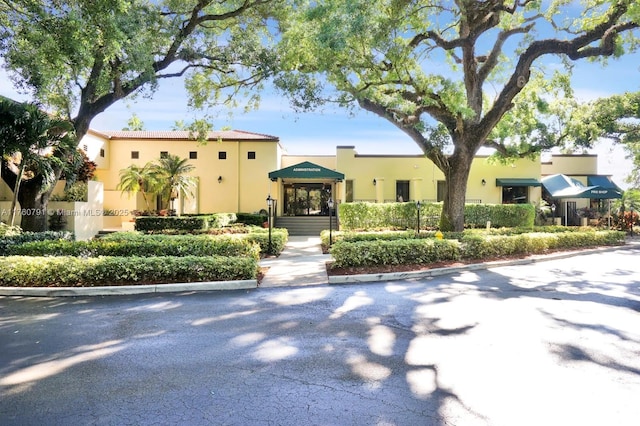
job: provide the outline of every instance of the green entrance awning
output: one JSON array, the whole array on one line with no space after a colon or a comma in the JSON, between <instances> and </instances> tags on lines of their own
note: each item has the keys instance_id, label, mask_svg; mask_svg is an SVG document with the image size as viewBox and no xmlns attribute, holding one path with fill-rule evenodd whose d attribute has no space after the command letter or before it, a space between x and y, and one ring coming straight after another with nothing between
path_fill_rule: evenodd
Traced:
<instances>
[{"instance_id":1,"label":"green entrance awning","mask_svg":"<svg viewBox=\"0 0 640 426\"><path fill-rule=\"evenodd\" d=\"M277 180L278 178L287 179L321 179L344 180L344 174L307 161L275 171L269 172L268 177L272 180Z\"/></svg>"},{"instance_id":2,"label":"green entrance awning","mask_svg":"<svg viewBox=\"0 0 640 426\"><path fill-rule=\"evenodd\" d=\"M612 187L613 182L602 183L606 186L592 184L599 179L589 181L589 186L586 186L576 179L570 177L562 174L547 176L541 180L545 188L553 198L578 198L601 199L608 199L621 198L621 191Z\"/></svg>"},{"instance_id":3,"label":"green entrance awning","mask_svg":"<svg viewBox=\"0 0 640 426\"><path fill-rule=\"evenodd\" d=\"M521 186L532 187L537 187L542 185L537 179L533 178L496 178L496 186L511 187Z\"/></svg>"}]
</instances>

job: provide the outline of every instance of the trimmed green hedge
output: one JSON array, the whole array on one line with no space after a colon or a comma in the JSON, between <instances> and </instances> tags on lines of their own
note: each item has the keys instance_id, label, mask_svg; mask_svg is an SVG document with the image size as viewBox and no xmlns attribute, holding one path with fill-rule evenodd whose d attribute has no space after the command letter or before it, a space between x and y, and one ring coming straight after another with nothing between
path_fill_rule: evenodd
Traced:
<instances>
[{"instance_id":1,"label":"trimmed green hedge","mask_svg":"<svg viewBox=\"0 0 640 426\"><path fill-rule=\"evenodd\" d=\"M242 223L247 225L251 225L258 226L262 227L263 223L268 220L268 215L249 213L236 213L237 218L236 223Z\"/></svg>"},{"instance_id":2,"label":"trimmed green hedge","mask_svg":"<svg viewBox=\"0 0 640 426\"><path fill-rule=\"evenodd\" d=\"M257 277L258 263L254 258L242 257L197 257L193 256L181 257L164 256L160 257L112 257L82 258L65 256L59 257L34 257L12 256L0 258L0 285L21 287L32 286L51 287L121 285L182 282L218 281L252 279Z\"/></svg>"},{"instance_id":3,"label":"trimmed green hedge","mask_svg":"<svg viewBox=\"0 0 640 426\"><path fill-rule=\"evenodd\" d=\"M354 242L341 241L332 246L331 253L335 260L334 267L410 264L426 264L446 260L460 259L460 251L459 242L452 240L420 239L404 240L386 241L382 240Z\"/></svg>"},{"instance_id":4,"label":"trimmed green hedge","mask_svg":"<svg viewBox=\"0 0 640 426\"><path fill-rule=\"evenodd\" d=\"M352 230L389 228L402 229L417 229L417 206L414 202L398 203L379 203L357 202L355 203L343 203L338 206L341 230ZM465 227L485 227L487 221L491 221L493 227L521 227L532 228L535 220L535 207L530 204L465 204ZM420 209L420 228L434 228L438 226L442 210L442 203L423 203Z\"/></svg>"},{"instance_id":5,"label":"trimmed green hedge","mask_svg":"<svg viewBox=\"0 0 640 426\"><path fill-rule=\"evenodd\" d=\"M135 229L138 231L151 233L166 230L186 230L201 231L213 228L219 228L230 225L236 221L236 213L215 213L217 214L189 216L188 215L178 216L140 216L135 218Z\"/></svg>"},{"instance_id":6,"label":"trimmed green hedge","mask_svg":"<svg viewBox=\"0 0 640 426\"><path fill-rule=\"evenodd\" d=\"M624 244L625 234L619 231L581 231L560 233L535 233L512 235L485 235L470 233L464 235L461 240L443 240L418 238L410 239L403 238L391 240L355 241L337 241L330 250L335 260L334 267L365 266L399 264L415 264L430 263L442 260L467 259L478 259L512 255L540 254L549 250Z\"/></svg>"},{"instance_id":7,"label":"trimmed green hedge","mask_svg":"<svg viewBox=\"0 0 640 426\"><path fill-rule=\"evenodd\" d=\"M27 232L10 235L0 236L0 256L6 256L11 252L12 248L27 243L41 241L53 241L58 240L73 241L74 237L73 233L66 231L48 231L44 232Z\"/></svg>"},{"instance_id":8,"label":"trimmed green hedge","mask_svg":"<svg viewBox=\"0 0 640 426\"><path fill-rule=\"evenodd\" d=\"M86 241L68 241L64 240L31 242L12 246L7 249L8 255L37 256L74 256L79 257L116 256L228 256L250 257L259 260L260 250L258 245L242 237L226 236L191 236L139 235L132 234L124 236L115 236L109 239L101 239Z\"/></svg>"},{"instance_id":9,"label":"trimmed green hedge","mask_svg":"<svg viewBox=\"0 0 640 426\"><path fill-rule=\"evenodd\" d=\"M288 233L287 229L281 228L272 228L272 254L278 255L283 251L288 240ZM255 231L244 235L244 238L248 241L259 245L262 253L269 253L269 245L268 230L260 231Z\"/></svg>"}]
</instances>

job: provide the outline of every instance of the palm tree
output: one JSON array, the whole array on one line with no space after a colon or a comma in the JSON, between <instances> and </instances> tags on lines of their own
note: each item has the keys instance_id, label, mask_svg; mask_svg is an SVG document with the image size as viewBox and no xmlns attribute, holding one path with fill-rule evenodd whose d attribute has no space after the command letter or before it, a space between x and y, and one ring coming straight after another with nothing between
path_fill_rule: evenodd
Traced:
<instances>
[{"instance_id":1,"label":"palm tree","mask_svg":"<svg viewBox=\"0 0 640 426\"><path fill-rule=\"evenodd\" d=\"M180 158L179 156L170 154L165 157L159 159L157 163L153 165L161 190L160 195L169 202L171 210L174 210L174 202L176 198L180 197L184 198L193 196L196 184L196 179L188 174L195 170L195 166L188 163L188 159Z\"/></svg>"},{"instance_id":2,"label":"palm tree","mask_svg":"<svg viewBox=\"0 0 640 426\"><path fill-rule=\"evenodd\" d=\"M141 167L137 165L133 164L124 169L120 170L120 181L117 186L116 189L126 192L131 196L132 193L140 192L143 197L147 211L151 211L149 200L147 196L148 192L154 192L154 191L158 184L157 176L153 164L149 163Z\"/></svg>"},{"instance_id":3,"label":"palm tree","mask_svg":"<svg viewBox=\"0 0 640 426\"><path fill-rule=\"evenodd\" d=\"M9 223L14 224L17 201L22 209L40 212L45 212L49 197L57 181L63 173L72 173L71 165L78 154L76 148L77 142L70 122L49 115L34 104L20 103L0 96L0 161L2 165L2 179L13 189L13 197ZM23 229L31 231L46 231L46 214L33 214L24 216L21 224Z\"/></svg>"}]
</instances>

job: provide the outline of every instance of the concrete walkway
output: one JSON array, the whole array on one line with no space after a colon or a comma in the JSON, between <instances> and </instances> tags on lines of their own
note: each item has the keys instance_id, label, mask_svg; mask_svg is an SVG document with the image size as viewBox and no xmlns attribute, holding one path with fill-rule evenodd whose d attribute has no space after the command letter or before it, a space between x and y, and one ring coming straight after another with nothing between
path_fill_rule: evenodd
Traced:
<instances>
[{"instance_id":1,"label":"concrete walkway","mask_svg":"<svg viewBox=\"0 0 640 426\"><path fill-rule=\"evenodd\" d=\"M285 248L279 257L268 258L261 260L260 266L269 268L259 287L272 287L299 286L323 284L328 283L325 263L332 258L327 254L322 254L320 238L308 236L290 236Z\"/></svg>"}]
</instances>

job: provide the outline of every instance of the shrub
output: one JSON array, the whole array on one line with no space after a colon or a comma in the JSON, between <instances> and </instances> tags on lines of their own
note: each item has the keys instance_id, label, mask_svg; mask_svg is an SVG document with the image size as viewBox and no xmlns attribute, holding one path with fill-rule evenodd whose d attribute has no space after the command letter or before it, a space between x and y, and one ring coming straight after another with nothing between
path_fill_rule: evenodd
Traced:
<instances>
[{"instance_id":1,"label":"shrub","mask_svg":"<svg viewBox=\"0 0 640 426\"><path fill-rule=\"evenodd\" d=\"M191 216L187 215L181 216L137 216L135 222L135 230L150 233L155 233L168 230L189 231L204 231L213 228L221 228L229 225L235 221L236 217L235 213L218 213L207 215L197 215Z\"/></svg>"},{"instance_id":2,"label":"shrub","mask_svg":"<svg viewBox=\"0 0 640 426\"><path fill-rule=\"evenodd\" d=\"M11 237L20 234L22 231L20 227L18 226L11 226L6 224L2 222L0 222L0 238L3 237Z\"/></svg>"},{"instance_id":3,"label":"shrub","mask_svg":"<svg viewBox=\"0 0 640 426\"><path fill-rule=\"evenodd\" d=\"M161 257L101 257L85 259L74 257L34 257L13 256L0 258L0 270L4 271L0 278L0 286L38 286L47 287L121 285L179 282L216 281L229 280L256 279L258 266L256 259L235 257L198 257L194 256L180 257L165 256Z\"/></svg>"},{"instance_id":4,"label":"shrub","mask_svg":"<svg viewBox=\"0 0 640 426\"><path fill-rule=\"evenodd\" d=\"M44 232L26 232L19 234L0 236L0 256L6 256L9 250L16 246L17 246L31 242L42 241L51 241L60 240L73 241L74 237L73 233L66 231L46 231Z\"/></svg>"},{"instance_id":5,"label":"shrub","mask_svg":"<svg viewBox=\"0 0 640 426\"><path fill-rule=\"evenodd\" d=\"M151 256L227 256L248 257L259 259L260 251L259 246L247 240L231 236L218 237L202 236L128 235L117 241L117 237L87 241L40 241L27 243L10 247L7 251L12 255L39 256L78 256L87 257L110 256L136 256L140 257Z\"/></svg>"},{"instance_id":6,"label":"shrub","mask_svg":"<svg viewBox=\"0 0 640 426\"><path fill-rule=\"evenodd\" d=\"M335 260L334 267L342 267L382 265L407 264L423 264L446 260L454 260L460 258L459 242L452 240L420 239L402 239L404 240L386 241L382 240L357 242L339 241L332 246L331 253Z\"/></svg>"},{"instance_id":7,"label":"shrub","mask_svg":"<svg viewBox=\"0 0 640 426\"><path fill-rule=\"evenodd\" d=\"M268 216L262 214L240 213L235 214L237 218L236 223L242 223L247 225L262 226L262 224L268 220Z\"/></svg>"},{"instance_id":8,"label":"shrub","mask_svg":"<svg viewBox=\"0 0 640 426\"><path fill-rule=\"evenodd\" d=\"M386 228L395 229L417 229L417 204L412 202L402 203L377 203L358 202L339 204L339 213L341 229L348 230ZM485 227L488 220L492 222L492 226L501 227L524 227L530 229L534 226L535 214L535 206L528 204L465 204L465 227ZM420 209L420 229L437 228L442 211L442 203L423 203Z\"/></svg>"},{"instance_id":9,"label":"shrub","mask_svg":"<svg viewBox=\"0 0 640 426\"><path fill-rule=\"evenodd\" d=\"M272 243L271 250L272 254L278 255L283 251L288 239L288 231L283 228L274 228L272 231ZM259 245L262 253L269 253L269 245L268 230L259 231L255 231L244 235L244 238L248 241Z\"/></svg>"}]
</instances>

